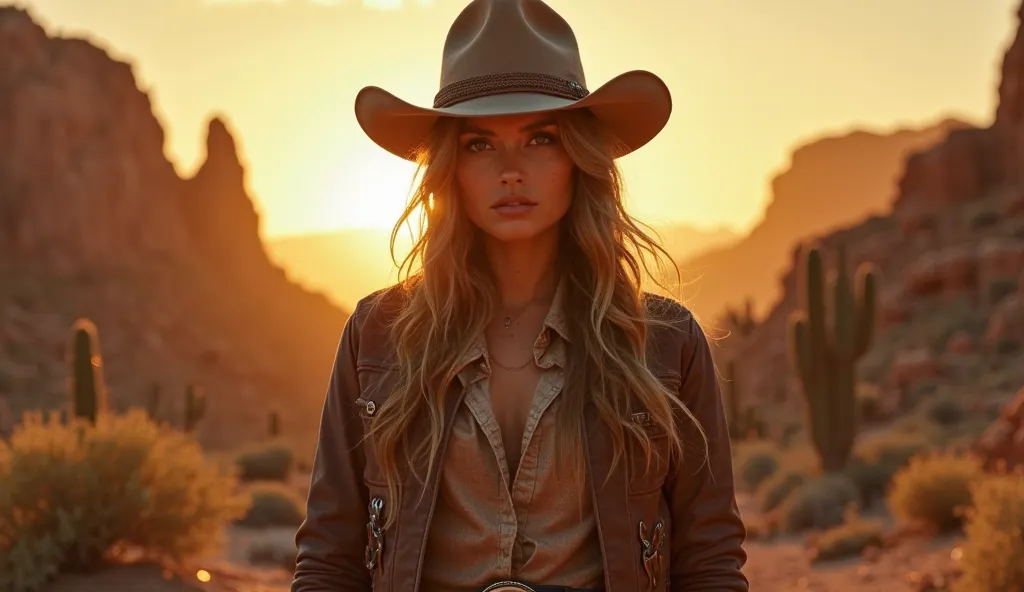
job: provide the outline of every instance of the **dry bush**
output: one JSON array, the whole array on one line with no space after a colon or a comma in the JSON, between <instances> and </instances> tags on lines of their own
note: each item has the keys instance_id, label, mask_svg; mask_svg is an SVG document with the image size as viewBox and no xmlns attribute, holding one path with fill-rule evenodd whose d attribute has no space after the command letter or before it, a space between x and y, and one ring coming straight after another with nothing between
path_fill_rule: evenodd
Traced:
<instances>
[{"instance_id":1,"label":"dry bush","mask_svg":"<svg viewBox=\"0 0 1024 592\"><path fill-rule=\"evenodd\" d=\"M859 490L861 505L870 506L875 502L884 498L893 477L899 469L906 465L914 455L927 448L928 440L919 435L894 432L873 437L858 445L844 473L852 480Z\"/></svg>"},{"instance_id":2,"label":"dry bush","mask_svg":"<svg viewBox=\"0 0 1024 592\"><path fill-rule=\"evenodd\" d=\"M781 464L780 454L771 444L762 444L757 446L744 449L738 451L736 465L737 479L740 485L748 491L756 491L759 485L776 472Z\"/></svg>"},{"instance_id":3,"label":"dry bush","mask_svg":"<svg viewBox=\"0 0 1024 592\"><path fill-rule=\"evenodd\" d=\"M789 496L809 478L808 472L797 469L781 469L760 484L756 493L759 509L763 514L773 511L782 505Z\"/></svg>"},{"instance_id":4,"label":"dry bush","mask_svg":"<svg viewBox=\"0 0 1024 592\"><path fill-rule=\"evenodd\" d=\"M95 426L81 420L62 424L55 415L45 421L41 414L27 414L7 442L0 442L0 589L38 590L60 572L95 569L130 548L150 560L174 562L215 550L221 542L221 528L244 514L249 498L240 492L236 478L205 456L192 436L154 424L140 409L124 415L102 415Z\"/></svg>"},{"instance_id":5,"label":"dry bush","mask_svg":"<svg viewBox=\"0 0 1024 592\"><path fill-rule=\"evenodd\" d=\"M990 476L971 485L973 505L966 512L965 530L966 540L963 551L961 576L952 587L953 592L998 592L1024 589L1024 512L1024 474L1019 473Z\"/></svg>"},{"instance_id":6,"label":"dry bush","mask_svg":"<svg viewBox=\"0 0 1024 592\"><path fill-rule=\"evenodd\" d=\"M884 544L884 528L881 521L864 519L855 512L851 511L846 514L843 524L828 529L813 538L811 549L811 562L820 562L841 559L861 554L869 546L880 547Z\"/></svg>"},{"instance_id":7,"label":"dry bush","mask_svg":"<svg viewBox=\"0 0 1024 592\"><path fill-rule=\"evenodd\" d=\"M239 471L239 477L244 481L288 481L295 467L295 456L291 447L281 442L271 442L266 444L262 444L242 452L235 458Z\"/></svg>"},{"instance_id":8,"label":"dry bush","mask_svg":"<svg viewBox=\"0 0 1024 592\"><path fill-rule=\"evenodd\" d=\"M969 453L942 452L917 455L894 476L888 500L892 513L900 522L910 525L923 526L938 532L945 532L958 528L962 522L961 511L971 504L970 485L984 476L982 461Z\"/></svg>"},{"instance_id":9,"label":"dry bush","mask_svg":"<svg viewBox=\"0 0 1024 592\"><path fill-rule=\"evenodd\" d=\"M779 509L780 515L780 525L783 530L790 533L797 533L811 529L825 529L842 524L849 507L858 505L860 496L857 487L845 474L826 474L806 481L788 495Z\"/></svg>"},{"instance_id":10,"label":"dry bush","mask_svg":"<svg viewBox=\"0 0 1024 592\"><path fill-rule=\"evenodd\" d=\"M298 526L304 518L304 508L305 504L296 491L279 482L258 482L250 485L248 490L252 500L251 506L245 516L237 522L241 526L259 528L279 526Z\"/></svg>"}]
</instances>

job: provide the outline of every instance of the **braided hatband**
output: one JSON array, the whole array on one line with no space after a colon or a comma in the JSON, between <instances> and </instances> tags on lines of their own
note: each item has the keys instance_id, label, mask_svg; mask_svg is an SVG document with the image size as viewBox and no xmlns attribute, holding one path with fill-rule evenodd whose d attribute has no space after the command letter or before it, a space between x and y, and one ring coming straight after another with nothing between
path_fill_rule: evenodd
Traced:
<instances>
[{"instance_id":1,"label":"braided hatband","mask_svg":"<svg viewBox=\"0 0 1024 592\"><path fill-rule=\"evenodd\" d=\"M444 87L436 94L433 105L434 108L445 108L466 100L497 94L513 92L534 92L569 99L580 100L590 93L577 82L552 75L536 73L498 73L460 80Z\"/></svg>"}]
</instances>

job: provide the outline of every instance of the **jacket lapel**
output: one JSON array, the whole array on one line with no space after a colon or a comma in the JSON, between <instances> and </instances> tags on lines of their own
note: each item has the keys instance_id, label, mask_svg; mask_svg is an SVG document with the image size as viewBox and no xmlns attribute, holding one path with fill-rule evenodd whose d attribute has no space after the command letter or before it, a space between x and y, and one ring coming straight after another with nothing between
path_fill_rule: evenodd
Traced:
<instances>
[{"instance_id":1,"label":"jacket lapel","mask_svg":"<svg viewBox=\"0 0 1024 592\"><path fill-rule=\"evenodd\" d=\"M418 590L422 574L422 568L428 532L435 506L440 476L450 436L454 416L466 393L466 388L457 380L449 391L445 407L445 428L436 464L428 482L424 484L416 477L423 478L426 474L425 467L416 468L418 475L406 474L400 516L394 527L396 532L392 536L397 542L395 549L394 568L391 590ZM423 420L414 428L411 440L415 442L426 437L427 424Z\"/></svg>"},{"instance_id":2,"label":"jacket lapel","mask_svg":"<svg viewBox=\"0 0 1024 592\"><path fill-rule=\"evenodd\" d=\"M594 507L603 557L605 578L605 587L608 592L643 590L634 561L638 561L638 552L633 534L638 532L638 522L631 517L625 466L628 461L624 455L612 475L608 475L613 455L611 439L593 404L587 404L585 414L586 439L584 449L587 459ZM615 536L609 536L610 533L623 533Z\"/></svg>"}]
</instances>

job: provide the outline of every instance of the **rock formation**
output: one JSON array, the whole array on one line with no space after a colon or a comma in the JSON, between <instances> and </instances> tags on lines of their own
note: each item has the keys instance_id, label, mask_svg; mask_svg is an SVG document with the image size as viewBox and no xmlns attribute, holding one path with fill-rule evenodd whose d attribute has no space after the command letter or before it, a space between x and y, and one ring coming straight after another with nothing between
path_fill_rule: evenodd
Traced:
<instances>
[{"instance_id":1,"label":"rock formation","mask_svg":"<svg viewBox=\"0 0 1024 592\"><path fill-rule=\"evenodd\" d=\"M968 129L968 123L950 119L919 129L905 129L886 134L861 131L815 140L796 148L788 166L771 180L772 198L761 221L749 234L734 243L679 262L687 279L696 282L693 290L684 294L690 306L702 316L713 319L727 305L738 306L748 297L754 300L759 311L767 310L778 297L779 278L790 263L790 252L797 243L877 215L887 214L891 208L904 160L914 152L941 142L953 130Z\"/></svg>"},{"instance_id":2,"label":"rock formation","mask_svg":"<svg viewBox=\"0 0 1024 592\"><path fill-rule=\"evenodd\" d=\"M137 88L130 65L110 59L104 51L84 41L68 39L51 40L24 10L0 6L0 154L5 155L0 161L0 265L38 265L50 270L71 271L86 265L91 268L137 265L156 255L181 259L190 251L186 230L177 212L181 183L163 153L164 132L153 115L149 98Z\"/></svg>"},{"instance_id":3,"label":"rock formation","mask_svg":"<svg viewBox=\"0 0 1024 592\"><path fill-rule=\"evenodd\" d=\"M226 122L214 117L209 126L206 161L192 179L181 180L164 154L164 132L154 116L149 98L136 84L130 65L116 60L84 40L48 37L25 10L0 6L0 296L0 420L0 429L25 408L60 408L67 403L65 350L69 328L78 316L92 318L101 332L110 397L117 408L141 404L155 387L161 389L165 418L179 424L185 385L199 382L210 397L210 407L199 434L212 443L230 444L246 434L262 435L269 409L279 409L286 430L305 431L317 425L321 401L345 315L322 296L299 288L268 260L259 236L259 220L245 186L245 172Z\"/></svg>"},{"instance_id":4,"label":"rock formation","mask_svg":"<svg viewBox=\"0 0 1024 592\"><path fill-rule=\"evenodd\" d=\"M206 159L193 178L186 182L181 201L181 210L194 244L203 258L214 263L218 268L242 280L265 278L271 269L259 232L259 218L246 188L245 170L239 159L234 139L221 118L213 118L209 124L206 142Z\"/></svg>"},{"instance_id":5,"label":"rock formation","mask_svg":"<svg viewBox=\"0 0 1024 592\"><path fill-rule=\"evenodd\" d=\"M880 321L874 347L861 365L861 378L883 392L884 407L908 410L917 406L921 393L934 392L937 385L974 403L1004 396L1024 385L1024 184L1021 140L1024 136L1024 35L1020 30L1005 55L999 92L1000 104L992 126L980 129L955 127L940 142L907 155L891 210L814 239L827 254L842 243L848 247L851 267L868 260L881 272ZM788 318L797 305L795 265L806 243L791 249L789 269L781 278L782 296L735 354L743 357L750 395L766 401L775 396L780 381L794 387L787 358L786 329Z\"/></svg>"}]
</instances>

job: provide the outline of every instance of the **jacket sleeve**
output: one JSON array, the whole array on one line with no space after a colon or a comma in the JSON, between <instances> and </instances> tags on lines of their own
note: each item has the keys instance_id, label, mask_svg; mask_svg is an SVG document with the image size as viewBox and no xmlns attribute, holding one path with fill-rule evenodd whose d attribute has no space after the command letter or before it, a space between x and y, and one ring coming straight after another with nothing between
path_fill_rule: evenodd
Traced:
<instances>
[{"instance_id":1,"label":"jacket sleeve","mask_svg":"<svg viewBox=\"0 0 1024 592\"><path fill-rule=\"evenodd\" d=\"M669 587L672 592L721 591L747 592L750 584L742 572L747 557L743 545L747 532L738 510L735 495L730 440L720 389L707 337L691 314L682 329L687 332L682 353L680 398L703 427L707 440L707 458L700 433L689 419L683 416L681 425L684 447L684 458L672 469L664 489L672 517L672 528Z\"/></svg>"},{"instance_id":2,"label":"jacket sleeve","mask_svg":"<svg viewBox=\"0 0 1024 592\"><path fill-rule=\"evenodd\" d=\"M323 406L306 507L306 517L296 532L297 559L291 592L332 592L342 590L349 592L371 591L371 577L364 564L364 550L367 543L366 533L368 493L362 479L365 461L361 446L362 430L361 419L353 403L358 396L359 386L356 370L356 353L358 349L358 306L345 324Z\"/></svg>"}]
</instances>

